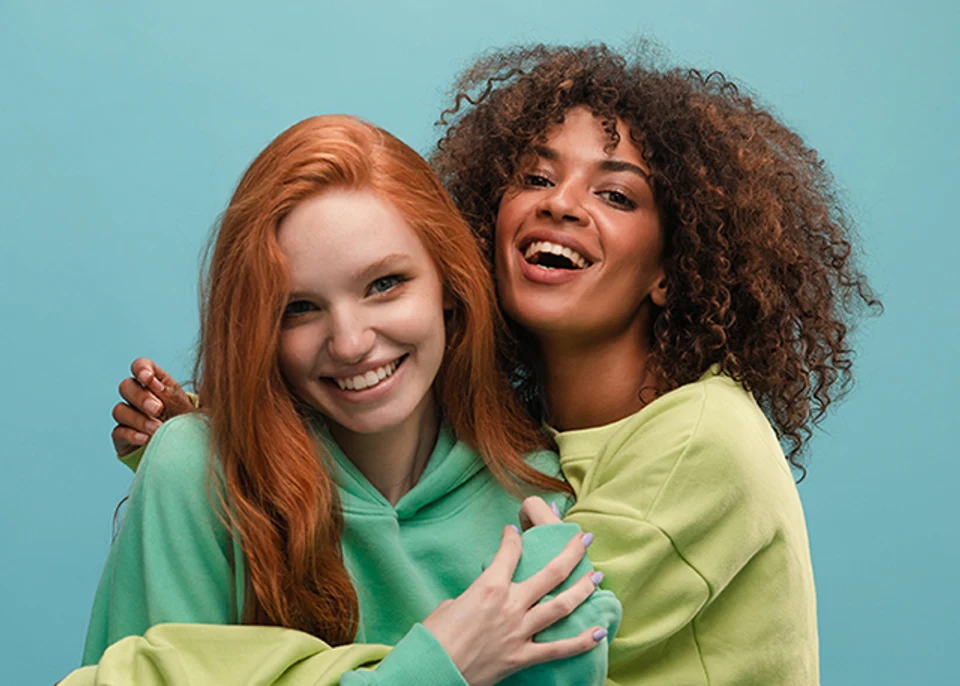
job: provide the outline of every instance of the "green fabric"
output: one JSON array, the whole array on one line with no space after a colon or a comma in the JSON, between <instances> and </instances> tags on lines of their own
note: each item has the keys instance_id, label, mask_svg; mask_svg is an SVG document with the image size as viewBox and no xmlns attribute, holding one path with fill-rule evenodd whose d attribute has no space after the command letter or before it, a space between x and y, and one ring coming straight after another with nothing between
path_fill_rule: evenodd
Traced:
<instances>
[{"instance_id":1,"label":"green fabric","mask_svg":"<svg viewBox=\"0 0 960 686\"><path fill-rule=\"evenodd\" d=\"M83 663L99 663L99 671L120 682L146 670L154 670L156 684L249 683L229 676L257 670L265 650L277 666L299 664L308 650L311 668L323 675L329 659L346 670L369 661L370 642L397 646L375 671L359 670L351 674L349 684L420 684L428 676L438 684L463 683L458 670L429 632L418 624L444 599L456 597L473 581L499 545L503 525L516 522L519 501L498 484L475 453L444 429L417 485L394 506L369 484L330 439L323 435L325 448L332 454L344 516L343 550L345 562L357 589L360 608L358 644L330 650L313 638L269 628L246 627L233 641L230 627L217 627L216 641L206 640L206 658L193 647L198 630L188 624L236 624L243 604L243 558L211 504L208 425L201 415L189 415L167 421L150 442L140 462L124 521L112 548L96 595ZM599 683L606 671L606 652L601 648L578 658L557 662L544 673L562 675L549 683ZM595 624L615 629L620 606L610 593L599 591L563 625L571 636ZM533 530L524 535L523 567L539 568L556 555L577 529L566 527L564 536ZM532 458L535 466L548 473L559 474L556 456L545 452ZM265 673L263 684L291 686L288 673L276 669ZM156 667L156 633L162 629L163 669ZM561 510L569 506L566 498L552 494ZM258 639L262 648L252 652L248 645ZM231 671L225 674L215 671L228 663ZM104 654L105 647L125 638ZM250 632L264 631L257 639Z\"/></svg>"},{"instance_id":2,"label":"green fabric","mask_svg":"<svg viewBox=\"0 0 960 686\"><path fill-rule=\"evenodd\" d=\"M610 648L609 678L616 684L669 684L806 685L818 683L818 649L814 585L805 523L795 483L774 432L752 396L731 379L712 373L661 397L637 413L611 425L555 434L563 471L578 497L565 519L596 535L590 550L592 562L605 573L603 587L615 591L625 609L619 632Z\"/></svg>"}]
</instances>

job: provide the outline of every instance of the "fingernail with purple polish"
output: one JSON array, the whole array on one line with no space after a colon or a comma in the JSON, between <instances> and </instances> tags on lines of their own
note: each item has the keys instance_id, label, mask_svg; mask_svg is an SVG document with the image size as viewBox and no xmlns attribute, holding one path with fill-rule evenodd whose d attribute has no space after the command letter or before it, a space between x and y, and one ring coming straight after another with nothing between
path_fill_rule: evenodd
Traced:
<instances>
[{"instance_id":1,"label":"fingernail with purple polish","mask_svg":"<svg viewBox=\"0 0 960 686\"><path fill-rule=\"evenodd\" d=\"M591 579L594 585L595 586L599 586L603 579L604 575L602 571L596 571L591 575Z\"/></svg>"},{"instance_id":2,"label":"fingernail with purple polish","mask_svg":"<svg viewBox=\"0 0 960 686\"><path fill-rule=\"evenodd\" d=\"M520 530L518 526L512 524L510 525L509 525L512 529L518 533L520 533Z\"/></svg>"},{"instance_id":3,"label":"fingernail with purple polish","mask_svg":"<svg viewBox=\"0 0 960 686\"><path fill-rule=\"evenodd\" d=\"M556 504L557 503L551 503L551 508L556 517L561 518L561 515L559 509Z\"/></svg>"},{"instance_id":4,"label":"fingernail with purple polish","mask_svg":"<svg viewBox=\"0 0 960 686\"><path fill-rule=\"evenodd\" d=\"M598 642L607 636L607 629L597 629L593 634L593 639Z\"/></svg>"},{"instance_id":5,"label":"fingernail with purple polish","mask_svg":"<svg viewBox=\"0 0 960 686\"><path fill-rule=\"evenodd\" d=\"M583 545L586 547L590 546L594 539L594 535L591 533L586 533L582 538Z\"/></svg>"}]
</instances>

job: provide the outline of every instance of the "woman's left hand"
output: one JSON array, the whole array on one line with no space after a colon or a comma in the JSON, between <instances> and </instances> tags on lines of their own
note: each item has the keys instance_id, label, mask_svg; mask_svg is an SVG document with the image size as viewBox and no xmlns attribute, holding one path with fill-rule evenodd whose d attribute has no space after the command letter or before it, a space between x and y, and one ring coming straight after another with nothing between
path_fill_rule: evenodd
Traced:
<instances>
[{"instance_id":1,"label":"woman's left hand","mask_svg":"<svg viewBox=\"0 0 960 686\"><path fill-rule=\"evenodd\" d=\"M519 514L521 529L525 531L531 527L549 524L561 523L560 513L555 504L548 505L540 496L532 496L525 499L522 504Z\"/></svg>"}]
</instances>

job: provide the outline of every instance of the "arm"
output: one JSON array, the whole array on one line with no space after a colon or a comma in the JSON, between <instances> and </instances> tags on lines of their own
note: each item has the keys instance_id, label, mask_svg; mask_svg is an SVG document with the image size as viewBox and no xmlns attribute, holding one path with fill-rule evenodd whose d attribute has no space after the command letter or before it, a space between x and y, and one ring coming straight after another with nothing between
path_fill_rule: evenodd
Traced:
<instances>
[{"instance_id":1,"label":"arm","mask_svg":"<svg viewBox=\"0 0 960 686\"><path fill-rule=\"evenodd\" d=\"M142 635L149 627L166 622L226 624L237 622L242 601L242 558L236 553L231 537L211 504L216 500L209 488L209 436L204 418L190 415L164 424L148 447L133 486L122 524L111 548L95 598L84 653L84 664L97 663L107 646L128 635Z\"/></svg>"},{"instance_id":2,"label":"arm","mask_svg":"<svg viewBox=\"0 0 960 686\"><path fill-rule=\"evenodd\" d=\"M707 683L712 679L732 683L787 683L778 678L756 679L758 655L781 640L772 623L781 611L774 599L781 583L774 570L756 573L756 557L764 555L777 535L785 492L795 491L772 432L749 397L712 399L696 384L663 398L656 410L625 426L597 453L579 484L579 497L566 518L597 534L590 553L595 564L606 573L604 586L616 592L625 609L620 631L610 650L610 679L619 684ZM572 465L564 456L564 470Z\"/></svg>"}]
</instances>

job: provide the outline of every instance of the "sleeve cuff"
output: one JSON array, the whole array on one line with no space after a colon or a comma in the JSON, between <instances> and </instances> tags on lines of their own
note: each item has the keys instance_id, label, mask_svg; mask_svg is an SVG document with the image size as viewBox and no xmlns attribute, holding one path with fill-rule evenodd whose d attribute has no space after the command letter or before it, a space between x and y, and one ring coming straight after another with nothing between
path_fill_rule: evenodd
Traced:
<instances>
[{"instance_id":1,"label":"sleeve cuff","mask_svg":"<svg viewBox=\"0 0 960 686\"><path fill-rule=\"evenodd\" d=\"M376 685L403 686L468 686L451 658L429 630L419 623L410 630L373 671L359 670L345 674L341 679L341 686L372 686Z\"/></svg>"}]
</instances>

